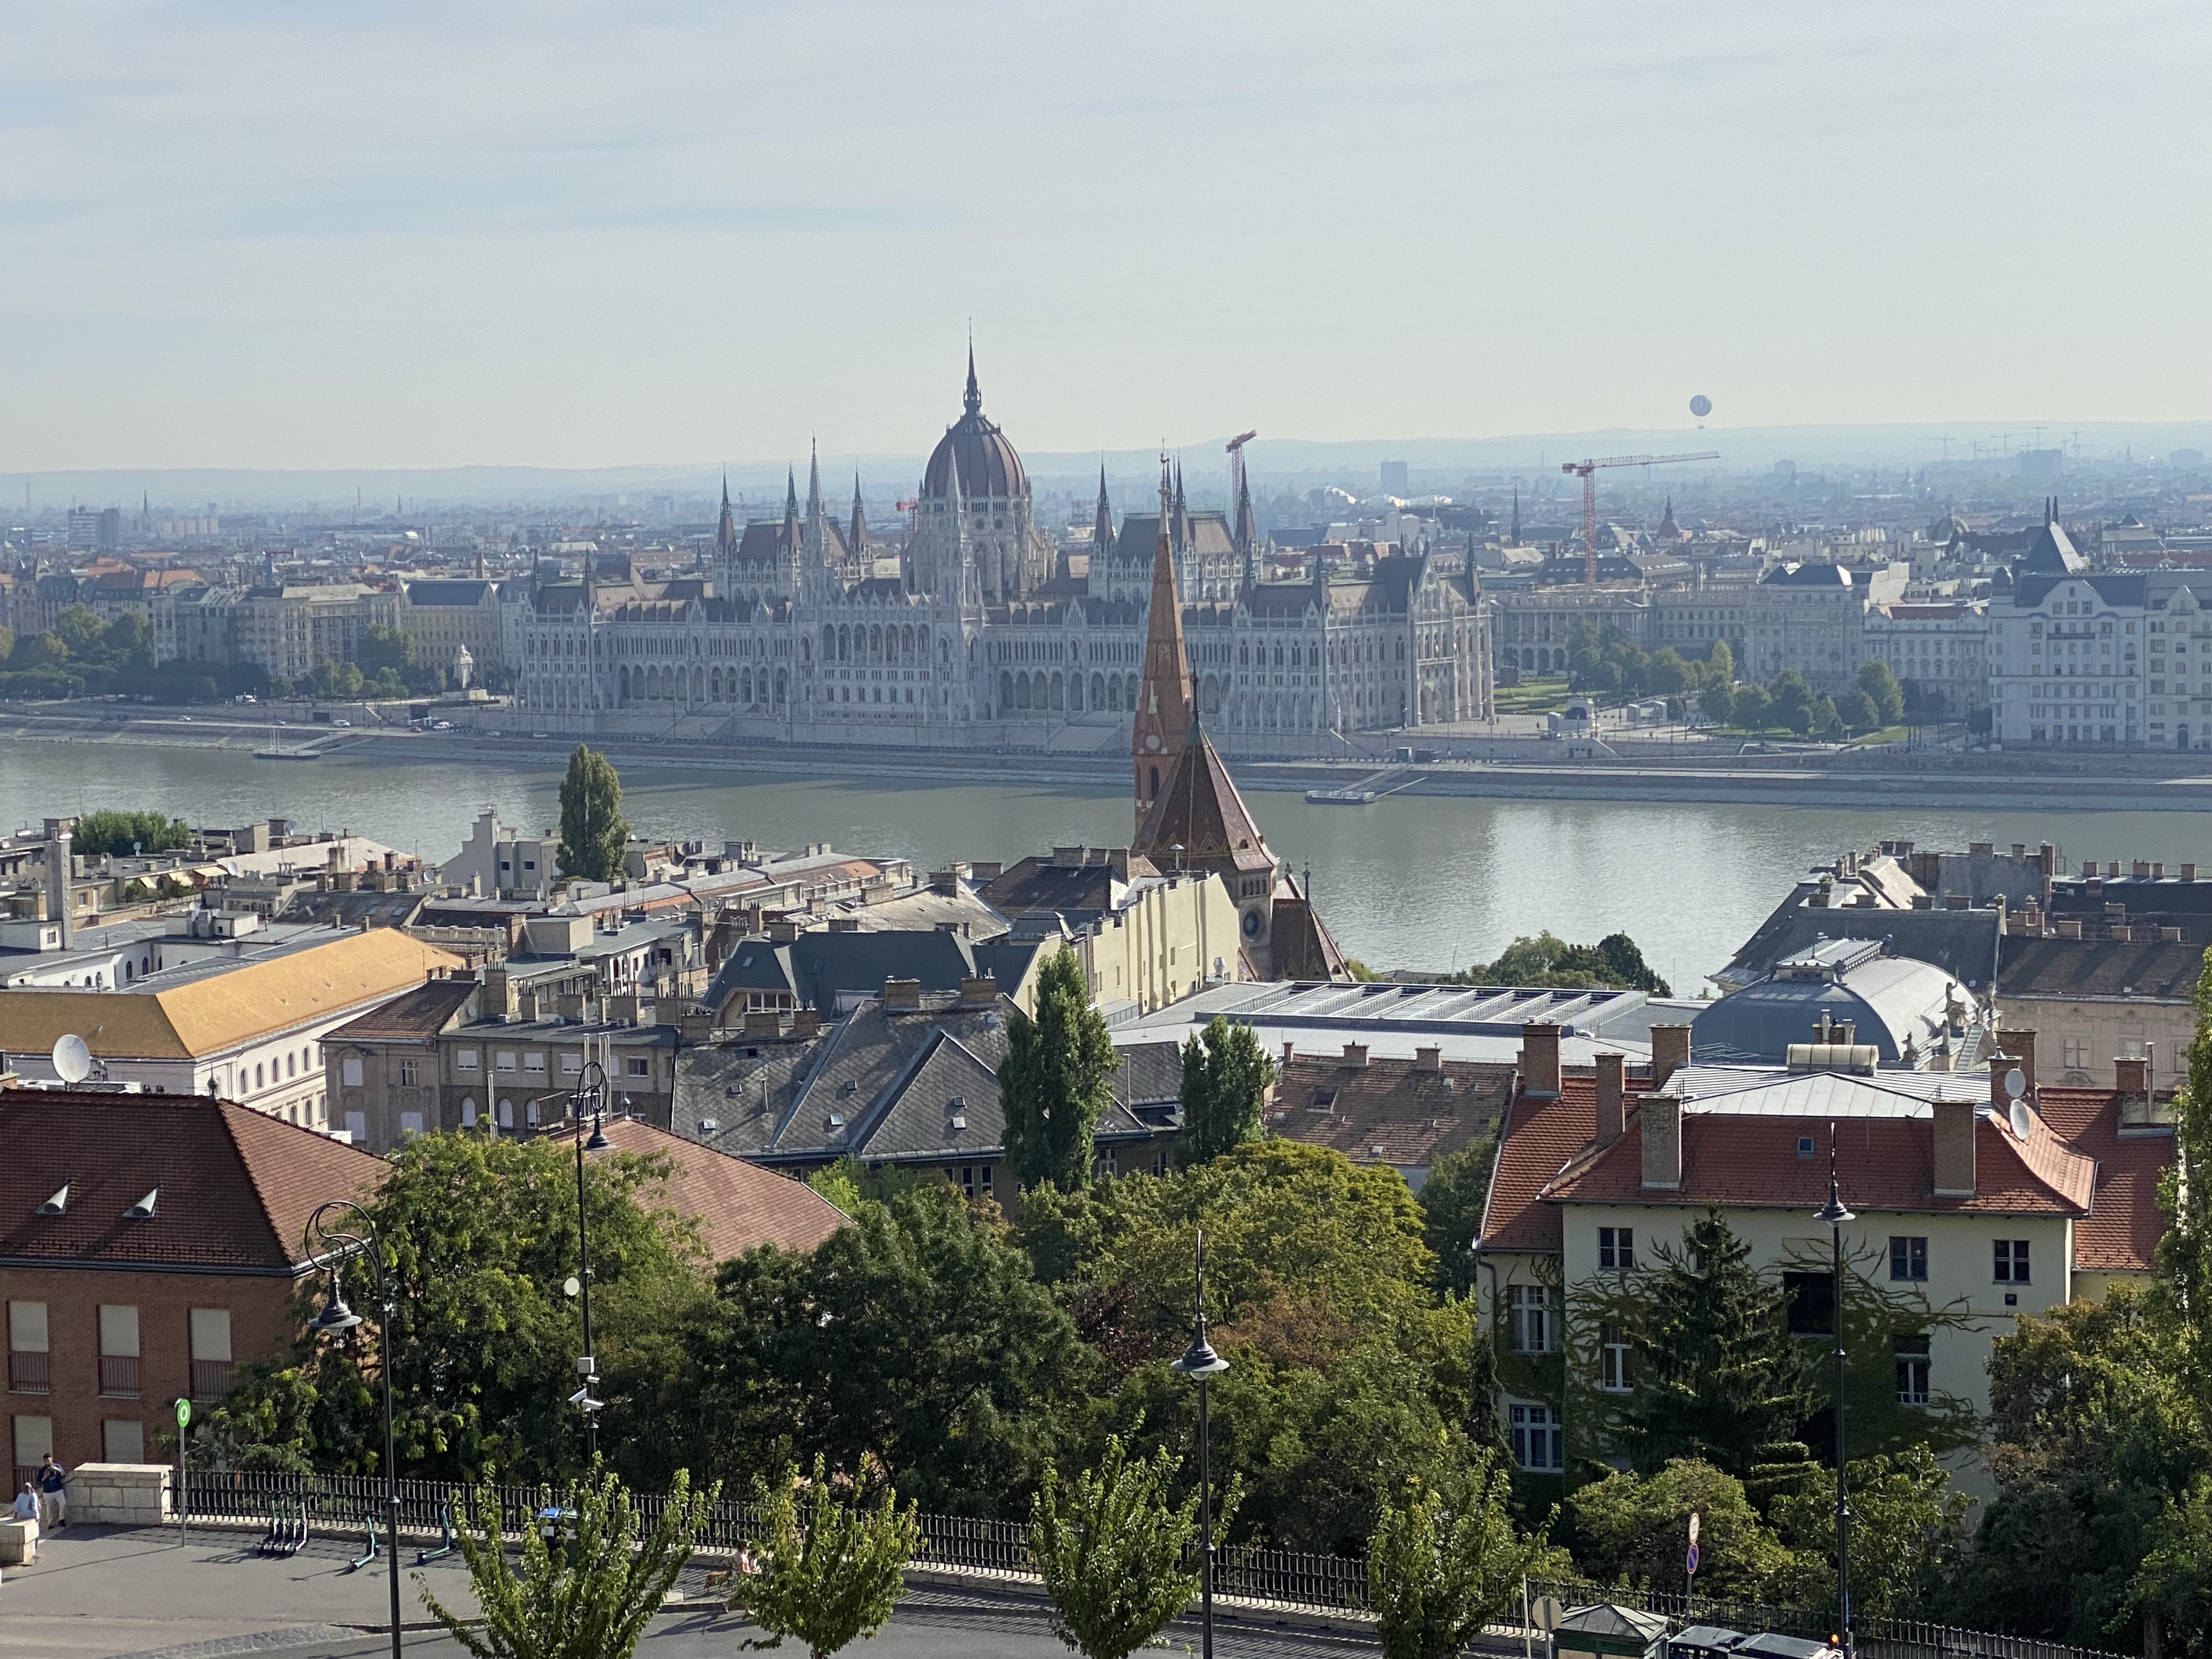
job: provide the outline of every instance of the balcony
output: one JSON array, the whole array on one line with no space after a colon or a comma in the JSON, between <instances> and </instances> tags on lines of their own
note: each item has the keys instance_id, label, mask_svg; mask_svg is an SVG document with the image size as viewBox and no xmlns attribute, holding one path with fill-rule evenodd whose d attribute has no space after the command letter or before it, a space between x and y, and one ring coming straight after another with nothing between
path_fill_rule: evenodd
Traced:
<instances>
[{"instance_id":1,"label":"balcony","mask_svg":"<svg viewBox=\"0 0 2212 1659\"><path fill-rule=\"evenodd\" d=\"M11 1351L9 1357L9 1388L13 1392L29 1394L46 1394L50 1391L51 1357L47 1352Z\"/></svg>"},{"instance_id":2,"label":"balcony","mask_svg":"<svg viewBox=\"0 0 2212 1659\"><path fill-rule=\"evenodd\" d=\"M137 1356L117 1356L101 1355L100 1358L100 1393L102 1397L137 1398L140 1395L140 1361Z\"/></svg>"},{"instance_id":3,"label":"balcony","mask_svg":"<svg viewBox=\"0 0 2212 1659\"><path fill-rule=\"evenodd\" d=\"M191 1362L191 1398L196 1401L216 1402L226 1398L232 1388L233 1364L228 1360L205 1360L195 1359Z\"/></svg>"}]
</instances>

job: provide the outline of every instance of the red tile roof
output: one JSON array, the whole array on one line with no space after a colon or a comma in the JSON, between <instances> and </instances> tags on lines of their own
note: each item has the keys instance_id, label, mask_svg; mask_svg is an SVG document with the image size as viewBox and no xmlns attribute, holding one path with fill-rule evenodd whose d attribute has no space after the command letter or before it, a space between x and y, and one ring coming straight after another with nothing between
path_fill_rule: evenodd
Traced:
<instances>
[{"instance_id":1,"label":"red tile roof","mask_svg":"<svg viewBox=\"0 0 2212 1659\"><path fill-rule=\"evenodd\" d=\"M1563 1247L1560 1213L1558 1205L1539 1201L1544 1188L1595 1133L1595 1078L1568 1075L1562 1079L1561 1094L1554 1100L1538 1100L1519 1093L1513 1102L1486 1204L1483 1225L1484 1249L1555 1253Z\"/></svg>"},{"instance_id":2,"label":"red tile roof","mask_svg":"<svg viewBox=\"0 0 2212 1659\"><path fill-rule=\"evenodd\" d=\"M1977 1121L1975 1192L1971 1197L1936 1197L1933 1192L1933 1122L1928 1118L1860 1118L1843 1120L1837 1145L1841 1190L1847 1203L1858 1212L2083 1215L2088 1211L2094 1165L2089 1158L2069 1148L2049 1126L2039 1123L2026 1146L1990 1116ZM1641 1110L1618 1141L1548 1185L1546 1200L1582 1202L1818 1209L1827 1199L1826 1125L1800 1117L1687 1112L1683 1118L1682 1181L1679 1190L1655 1190L1641 1186ZM1808 1132L1816 1136L1817 1155L1800 1158L1796 1142Z\"/></svg>"},{"instance_id":3,"label":"red tile roof","mask_svg":"<svg viewBox=\"0 0 2212 1659\"><path fill-rule=\"evenodd\" d=\"M2075 1226L2075 1267L2091 1271L2148 1272L2154 1265L2157 1242L2166 1228L2166 1217L2156 1200L2160 1176L2174 1160L2175 1145L2172 1133L2119 1134L2116 1091L2043 1085L2039 1091L2041 1112L2054 1130L2096 1162L2095 1187L2089 1215Z\"/></svg>"},{"instance_id":4,"label":"red tile roof","mask_svg":"<svg viewBox=\"0 0 2212 1659\"><path fill-rule=\"evenodd\" d=\"M803 1182L631 1118L605 1121L603 1133L617 1151L665 1156L673 1165L666 1187L666 1203L682 1215L698 1219L701 1240L711 1261L720 1262L769 1243L787 1250L810 1250L845 1224L847 1218L836 1206ZM566 1142L568 1131L556 1131L553 1137Z\"/></svg>"},{"instance_id":5,"label":"red tile roof","mask_svg":"<svg viewBox=\"0 0 2212 1659\"><path fill-rule=\"evenodd\" d=\"M313 1207L330 1198L364 1199L381 1180L386 1165L369 1153L234 1103L190 1096L12 1089L0 1096L0 1260L82 1267L215 1269L248 1273L289 1273L306 1255L301 1231ZM46 1217L37 1212L65 1183L70 1189L64 1215ZM137 1220L125 1214L150 1192L157 1193L152 1217Z\"/></svg>"}]
</instances>

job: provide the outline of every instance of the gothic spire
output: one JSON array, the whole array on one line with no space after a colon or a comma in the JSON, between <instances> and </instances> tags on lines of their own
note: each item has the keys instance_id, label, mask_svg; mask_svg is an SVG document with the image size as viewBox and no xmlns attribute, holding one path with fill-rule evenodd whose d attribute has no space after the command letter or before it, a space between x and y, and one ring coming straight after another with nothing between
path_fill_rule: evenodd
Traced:
<instances>
[{"instance_id":1,"label":"gothic spire","mask_svg":"<svg viewBox=\"0 0 2212 1659\"><path fill-rule=\"evenodd\" d=\"M1178 550L1188 550L1192 540L1184 492L1182 465L1179 458L1175 464L1173 493L1173 546Z\"/></svg>"},{"instance_id":2,"label":"gothic spire","mask_svg":"<svg viewBox=\"0 0 2212 1659\"><path fill-rule=\"evenodd\" d=\"M822 516L823 509L818 459L818 442L811 439L810 487L807 510L809 520L816 520Z\"/></svg>"},{"instance_id":3,"label":"gothic spire","mask_svg":"<svg viewBox=\"0 0 2212 1659\"><path fill-rule=\"evenodd\" d=\"M1109 499L1104 466L1102 461L1092 543L1094 570L1101 569L1096 562L1105 558L1114 542L1114 532L1110 503Z\"/></svg>"},{"instance_id":4,"label":"gothic spire","mask_svg":"<svg viewBox=\"0 0 2212 1659\"><path fill-rule=\"evenodd\" d=\"M1511 545L1518 546L1521 543L1521 520L1516 484L1514 488L1512 500Z\"/></svg>"},{"instance_id":5,"label":"gothic spire","mask_svg":"<svg viewBox=\"0 0 2212 1659\"><path fill-rule=\"evenodd\" d=\"M1140 830L1160 793L1164 774L1170 770L1192 721L1191 690L1171 541L1173 488L1170 463L1164 454L1159 495L1160 513L1154 553L1142 678L1132 729L1136 822Z\"/></svg>"},{"instance_id":6,"label":"gothic spire","mask_svg":"<svg viewBox=\"0 0 2212 1659\"><path fill-rule=\"evenodd\" d=\"M720 507L716 534L716 544L719 550L726 554L734 550L737 541L732 509L725 471L722 481Z\"/></svg>"},{"instance_id":7,"label":"gothic spire","mask_svg":"<svg viewBox=\"0 0 2212 1659\"><path fill-rule=\"evenodd\" d=\"M971 335L969 346L967 378L963 400L965 411L968 416L973 416L980 414L981 401L975 368Z\"/></svg>"},{"instance_id":8,"label":"gothic spire","mask_svg":"<svg viewBox=\"0 0 2212 1659\"><path fill-rule=\"evenodd\" d=\"M795 483L795 470L787 466L787 478L786 517L787 520L795 520L799 515L799 507Z\"/></svg>"},{"instance_id":9,"label":"gothic spire","mask_svg":"<svg viewBox=\"0 0 2212 1659\"><path fill-rule=\"evenodd\" d=\"M867 543L867 534L860 477L856 471L851 512L848 541L848 551L857 556L864 554Z\"/></svg>"}]
</instances>

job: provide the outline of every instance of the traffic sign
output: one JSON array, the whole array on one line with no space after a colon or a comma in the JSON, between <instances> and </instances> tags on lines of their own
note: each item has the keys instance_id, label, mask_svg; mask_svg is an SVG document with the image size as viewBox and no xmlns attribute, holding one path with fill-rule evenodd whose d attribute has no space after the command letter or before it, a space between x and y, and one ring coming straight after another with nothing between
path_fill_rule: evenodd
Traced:
<instances>
[{"instance_id":1,"label":"traffic sign","mask_svg":"<svg viewBox=\"0 0 2212 1659\"><path fill-rule=\"evenodd\" d=\"M188 1398L179 1397L175 1403L175 1416L179 1431L188 1426L191 1417L191 1402Z\"/></svg>"}]
</instances>

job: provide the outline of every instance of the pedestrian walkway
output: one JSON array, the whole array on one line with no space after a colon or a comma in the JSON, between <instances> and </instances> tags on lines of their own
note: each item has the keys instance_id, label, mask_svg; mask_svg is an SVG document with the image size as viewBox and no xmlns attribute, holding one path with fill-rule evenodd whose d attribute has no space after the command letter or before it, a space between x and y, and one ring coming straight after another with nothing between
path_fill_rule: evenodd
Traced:
<instances>
[{"instance_id":1,"label":"pedestrian walkway","mask_svg":"<svg viewBox=\"0 0 2212 1659\"><path fill-rule=\"evenodd\" d=\"M377 1659L389 1651L386 1585L382 1561L348 1571L361 1544L336 1538L314 1539L299 1556L276 1559L258 1554L258 1531L194 1533L179 1545L174 1532L74 1526L41 1542L34 1566L9 1570L0 1590L0 1659ZM911 1591L882 1636L854 1650L858 1659L1067 1659L1035 1595L927 1587ZM1372 1659L1377 1649L1371 1638L1273 1628L1258 1620L1220 1620L1214 1645L1223 1659ZM402 1553L405 1659L463 1659L459 1646L427 1624L416 1575L455 1610L474 1611L465 1569L454 1559L414 1569L411 1547ZM657 1620L638 1659L726 1659L754 1630L735 1615L694 1608ZM1197 1622L1183 1620L1165 1634L1171 1652L1197 1651ZM685 1589L696 1590L702 1569L686 1572Z\"/></svg>"}]
</instances>

